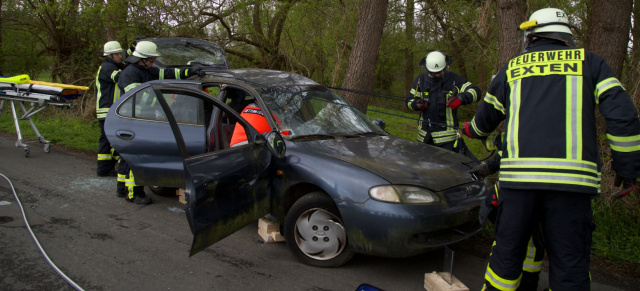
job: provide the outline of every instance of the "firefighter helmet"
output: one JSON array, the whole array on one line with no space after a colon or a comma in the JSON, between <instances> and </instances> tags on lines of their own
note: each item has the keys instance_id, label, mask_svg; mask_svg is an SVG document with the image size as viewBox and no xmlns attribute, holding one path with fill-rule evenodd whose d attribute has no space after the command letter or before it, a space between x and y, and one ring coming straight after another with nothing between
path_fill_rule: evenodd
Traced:
<instances>
[{"instance_id":1,"label":"firefighter helmet","mask_svg":"<svg viewBox=\"0 0 640 291\"><path fill-rule=\"evenodd\" d=\"M425 67L429 73L438 73L442 71L446 68L447 64L446 55L441 52L436 50L437 51L428 52L425 58Z\"/></svg>"},{"instance_id":2,"label":"firefighter helmet","mask_svg":"<svg viewBox=\"0 0 640 291\"><path fill-rule=\"evenodd\" d=\"M554 8L545 8L536 11L530 15L529 21L525 22L520 26L522 30L531 29L533 33L556 32L572 34L566 13L560 9Z\"/></svg>"},{"instance_id":3,"label":"firefighter helmet","mask_svg":"<svg viewBox=\"0 0 640 291\"><path fill-rule=\"evenodd\" d=\"M103 56L107 56L111 54L117 53L121 53L124 51L123 50L119 42L117 41L110 41L104 44Z\"/></svg>"},{"instance_id":4,"label":"firefighter helmet","mask_svg":"<svg viewBox=\"0 0 640 291\"><path fill-rule=\"evenodd\" d=\"M145 59L146 58L153 57L157 57L161 55L157 52L157 45L152 42L148 41L139 41L136 45L135 49L132 55L136 57Z\"/></svg>"},{"instance_id":5,"label":"firefighter helmet","mask_svg":"<svg viewBox=\"0 0 640 291\"><path fill-rule=\"evenodd\" d=\"M524 31L523 48L523 52L526 48L527 44L531 42L531 38L535 36L541 38L553 39L561 41L570 47L574 47L576 46L572 36L571 27L568 21L568 18L565 12L556 8L545 8L536 11L530 16L529 20L520 25L520 29Z\"/></svg>"}]
</instances>

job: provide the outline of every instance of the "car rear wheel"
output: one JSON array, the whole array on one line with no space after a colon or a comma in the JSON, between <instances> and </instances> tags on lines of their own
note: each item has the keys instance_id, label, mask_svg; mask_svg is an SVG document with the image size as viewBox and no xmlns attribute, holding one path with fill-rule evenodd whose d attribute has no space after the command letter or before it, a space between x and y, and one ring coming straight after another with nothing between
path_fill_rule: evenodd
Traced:
<instances>
[{"instance_id":1,"label":"car rear wheel","mask_svg":"<svg viewBox=\"0 0 640 291\"><path fill-rule=\"evenodd\" d=\"M177 188L170 187L152 186L148 186L151 191L152 192L157 195L162 196L175 196Z\"/></svg>"},{"instance_id":2,"label":"car rear wheel","mask_svg":"<svg viewBox=\"0 0 640 291\"><path fill-rule=\"evenodd\" d=\"M295 202L287 214L284 225L285 239L288 246L299 260L306 264L321 267L337 267L342 265L349 261L354 255L353 251L348 248L348 243L346 231L338 210L331 198L324 193L320 192L314 192L304 196Z\"/></svg>"}]
</instances>

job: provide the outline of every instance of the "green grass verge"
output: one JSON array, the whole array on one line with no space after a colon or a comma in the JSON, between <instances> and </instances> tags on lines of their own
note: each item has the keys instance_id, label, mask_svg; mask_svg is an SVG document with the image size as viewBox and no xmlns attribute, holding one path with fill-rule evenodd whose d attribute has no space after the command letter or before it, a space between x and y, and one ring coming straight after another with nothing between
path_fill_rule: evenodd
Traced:
<instances>
[{"instance_id":1,"label":"green grass verge","mask_svg":"<svg viewBox=\"0 0 640 291\"><path fill-rule=\"evenodd\" d=\"M52 106L39 113L30 117L43 138L53 144L76 150L89 151L98 151L98 140L100 136L100 131L97 119L87 122L70 110L63 110ZM13 134L17 134L10 105L6 101L0 117L0 131ZM23 137L23 141L34 140L38 138L27 120L20 120L19 125ZM20 113L23 111L16 105L16 110ZM18 114L19 119L22 115Z\"/></svg>"}]
</instances>

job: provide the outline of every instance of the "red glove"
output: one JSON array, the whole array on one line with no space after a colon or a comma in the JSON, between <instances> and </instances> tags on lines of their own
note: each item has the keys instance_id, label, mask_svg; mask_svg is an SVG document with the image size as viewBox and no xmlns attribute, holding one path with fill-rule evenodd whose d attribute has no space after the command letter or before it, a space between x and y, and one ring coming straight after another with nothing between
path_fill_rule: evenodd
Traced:
<instances>
[{"instance_id":1,"label":"red glove","mask_svg":"<svg viewBox=\"0 0 640 291\"><path fill-rule=\"evenodd\" d=\"M476 138L471 134L470 127L470 123L468 122L463 122L464 126L464 128L462 130L465 135L471 138Z\"/></svg>"},{"instance_id":2,"label":"red glove","mask_svg":"<svg viewBox=\"0 0 640 291\"><path fill-rule=\"evenodd\" d=\"M428 108L428 102L422 99L416 99L415 103L418 109L420 110L424 110Z\"/></svg>"},{"instance_id":3,"label":"red glove","mask_svg":"<svg viewBox=\"0 0 640 291\"><path fill-rule=\"evenodd\" d=\"M455 110L458 106L462 105L462 101L456 96L453 96L446 105Z\"/></svg>"},{"instance_id":4,"label":"red glove","mask_svg":"<svg viewBox=\"0 0 640 291\"><path fill-rule=\"evenodd\" d=\"M621 198L627 195L632 192L635 188L635 180L637 179L630 178L626 178L621 176L616 173L616 175L614 181L614 187L618 187L622 186L619 192L615 194L616 198Z\"/></svg>"}]
</instances>

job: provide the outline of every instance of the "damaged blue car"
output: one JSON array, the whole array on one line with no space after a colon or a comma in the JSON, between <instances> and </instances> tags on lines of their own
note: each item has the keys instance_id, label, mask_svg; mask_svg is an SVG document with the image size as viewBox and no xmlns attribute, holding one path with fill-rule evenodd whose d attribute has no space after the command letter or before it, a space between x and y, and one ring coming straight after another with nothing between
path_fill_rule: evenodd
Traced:
<instances>
[{"instance_id":1,"label":"damaged blue car","mask_svg":"<svg viewBox=\"0 0 640 291\"><path fill-rule=\"evenodd\" d=\"M405 257L419 254L467 239L482 228L477 220L484 184L468 173L470 160L462 155L389 134L328 88L298 74L264 69L207 70L190 80L159 80L145 83L123 95L108 113L104 129L111 144L129 164L138 184L185 189L187 219L194 236L191 251L193 255L245 226L265 216L278 223L288 246L298 259L309 266L336 267L347 263L355 253L389 257ZM261 132L240 115L247 105L259 108L272 130ZM247 142L237 146L229 146L236 127L243 129Z\"/></svg>"}]
</instances>

